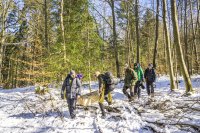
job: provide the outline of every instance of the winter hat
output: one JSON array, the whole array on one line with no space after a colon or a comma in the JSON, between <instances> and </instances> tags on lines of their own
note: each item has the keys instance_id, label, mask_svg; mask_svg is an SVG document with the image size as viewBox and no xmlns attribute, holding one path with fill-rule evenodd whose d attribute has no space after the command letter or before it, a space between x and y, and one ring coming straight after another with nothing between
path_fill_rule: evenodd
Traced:
<instances>
[{"instance_id":1,"label":"winter hat","mask_svg":"<svg viewBox=\"0 0 200 133\"><path fill-rule=\"evenodd\" d=\"M77 78L82 79L83 77L83 75L81 74L77 74Z\"/></svg>"},{"instance_id":2,"label":"winter hat","mask_svg":"<svg viewBox=\"0 0 200 133\"><path fill-rule=\"evenodd\" d=\"M153 64L151 63L147 66L152 67L153 67Z\"/></svg>"},{"instance_id":3,"label":"winter hat","mask_svg":"<svg viewBox=\"0 0 200 133\"><path fill-rule=\"evenodd\" d=\"M97 72L96 70L95 75L97 78L100 74L100 72L98 71Z\"/></svg>"},{"instance_id":4,"label":"winter hat","mask_svg":"<svg viewBox=\"0 0 200 133\"><path fill-rule=\"evenodd\" d=\"M139 65L136 63L134 63L134 67L137 67Z\"/></svg>"},{"instance_id":5,"label":"winter hat","mask_svg":"<svg viewBox=\"0 0 200 133\"><path fill-rule=\"evenodd\" d=\"M124 68L126 69L130 66L126 63Z\"/></svg>"},{"instance_id":6,"label":"winter hat","mask_svg":"<svg viewBox=\"0 0 200 133\"><path fill-rule=\"evenodd\" d=\"M75 75L75 71L73 70L71 70L70 73L70 75Z\"/></svg>"}]
</instances>

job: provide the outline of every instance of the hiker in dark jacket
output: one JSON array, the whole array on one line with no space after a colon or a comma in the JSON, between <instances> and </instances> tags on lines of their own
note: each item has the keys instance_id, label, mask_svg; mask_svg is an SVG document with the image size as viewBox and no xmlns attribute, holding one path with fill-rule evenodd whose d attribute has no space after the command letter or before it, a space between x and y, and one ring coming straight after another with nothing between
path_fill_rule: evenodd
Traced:
<instances>
[{"instance_id":1,"label":"hiker in dark jacket","mask_svg":"<svg viewBox=\"0 0 200 133\"><path fill-rule=\"evenodd\" d=\"M134 94L133 91L133 87L134 87L137 80L137 73L132 69L127 65L129 64L126 64L125 69L125 76L123 89L123 93L128 97L129 101L132 101L133 99ZM130 94L126 91L129 89L130 89Z\"/></svg>"},{"instance_id":2,"label":"hiker in dark jacket","mask_svg":"<svg viewBox=\"0 0 200 133\"><path fill-rule=\"evenodd\" d=\"M105 78L108 77L105 72L105 74L102 74L98 71L96 71L94 76L98 79L99 85L99 95L100 93L99 101L99 105L102 113L102 117L105 117L106 116L104 106L103 104L104 100L105 99L110 106L112 103L112 98L111 91L113 91L115 86L114 87L114 82L109 79ZM110 80L111 81L106 81L106 80ZM109 74L109 72L106 73Z\"/></svg>"},{"instance_id":3,"label":"hiker in dark jacket","mask_svg":"<svg viewBox=\"0 0 200 133\"><path fill-rule=\"evenodd\" d=\"M150 96L150 93L153 98L154 94L154 89L156 77L156 74L152 64L149 64L147 69L145 71L144 75L146 82L146 86L148 95Z\"/></svg>"},{"instance_id":4,"label":"hiker in dark jacket","mask_svg":"<svg viewBox=\"0 0 200 133\"><path fill-rule=\"evenodd\" d=\"M138 79L134 87L134 95L138 94L136 95L138 95L138 100L140 98L141 92L141 88L144 89L145 89L145 86L143 84L144 80L144 76L143 71L139 63L135 63L134 66L134 70L137 74Z\"/></svg>"},{"instance_id":5,"label":"hiker in dark jacket","mask_svg":"<svg viewBox=\"0 0 200 133\"><path fill-rule=\"evenodd\" d=\"M64 91L66 91L66 95L65 95L67 99L68 106L71 118L74 119L76 117L76 113L75 113L77 98L79 98L81 94L81 83L79 79L75 77L77 76L76 75L75 71L71 70L70 74L68 74L62 86L61 94L61 98L64 99Z\"/></svg>"}]
</instances>

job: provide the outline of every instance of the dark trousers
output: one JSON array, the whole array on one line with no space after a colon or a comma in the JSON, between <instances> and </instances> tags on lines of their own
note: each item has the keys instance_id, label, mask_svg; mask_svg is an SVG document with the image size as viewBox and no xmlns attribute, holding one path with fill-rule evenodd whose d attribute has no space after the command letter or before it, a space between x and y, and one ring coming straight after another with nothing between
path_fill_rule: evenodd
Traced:
<instances>
[{"instance_id":1,"label":"dark trousers","mask_svg":"<svg viewBox=\"0 0 200 133\"><path fill-rule=\"evenodd\" d=\"M77 102L76 98L67 98L67 102L69 111L71 118L75 118L76 116L76 111L75 113L76 106L76 102Z\"/></svg>"},{"instance_id":2,"label":"dark trousers","mask_svg":"<svg viewBox=\"0 0 200 133\"><path fill-rule=\"evenodd\" d=\"M132 98L134 94L133 93L133 86L124 86L123 89L124 96L125 94L130 100L131 96ZM130 94L126 91L129 89L130 89Z\"/></svg>"},{"instance_id":3,"label":"dark trousers","mask_svg":"<svg viewBox=\"0 0 200 133\"><path fill-rule=\"evenodd\" d=\"M141 95L141 88L145 89L143 88L145 88L142 82L141 81L137 81L134 87L134 95L136 95L137 93L138 97L139 99Z\"/></svg>"},{"instance_id":4,"label":"dark trousers","mask_svg":"<svg viewBox=\"0 0 200 133\"><path fill-rule=\"evenodd\" d=\"M154 87L153 82L146 82L147 93L149 96L152 92L153 95L154 91Z\"/></svg>"}]
</instances>

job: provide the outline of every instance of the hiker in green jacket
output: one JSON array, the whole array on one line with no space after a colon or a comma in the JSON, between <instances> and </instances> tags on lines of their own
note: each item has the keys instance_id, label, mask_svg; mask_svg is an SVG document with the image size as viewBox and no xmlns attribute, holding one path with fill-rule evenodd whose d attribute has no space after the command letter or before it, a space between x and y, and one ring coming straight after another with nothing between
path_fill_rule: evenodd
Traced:
<instances>
[{"instance_id":1,"label":"hiker in green jacket","mask_svg":"<svg viewBox=\"0 0 200 133\"><path fill-rule=\"evenodd\" d=\"M143 85L144 79L144 74L142 69L139 63L135 63L134 66L134 70L137 74L138 80L136 83L135 87L134 88L134 95L138 95L138 100L140 98L141 92L141 88L144 89L145 89L145 86Z\"/></svg>"}]
</instances>

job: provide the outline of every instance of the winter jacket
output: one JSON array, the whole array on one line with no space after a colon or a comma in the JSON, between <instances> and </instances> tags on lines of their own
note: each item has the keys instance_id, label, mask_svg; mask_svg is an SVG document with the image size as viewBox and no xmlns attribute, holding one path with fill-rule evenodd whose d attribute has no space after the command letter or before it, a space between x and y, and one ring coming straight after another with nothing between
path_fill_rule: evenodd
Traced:
<instances>
[{"instance_id":1,"label":"winter jacket","mask_svg":"<svg viewBox=\"0 0 200 133\"><path fill-rule=\"evenodd\" d=\"M65 93L64 92L66 89L66 94L67 98L76 98L76 96L81 94L81 83L79 79L77 78L72 78L69 74L64 81L62 86L61 95Z\"/></svg>"},{"instance_id":2,"label":"winter jacket","mask_svg":"<svg viewBox=\"0 0 200 133\"><path fill-rule=\"evenodd\" d=\"M133 69L129 68L128 67L125 71L125 77L124 82L125 86L130 87L130 86L134 86L136 81L137 81L137 74Z\"/></svg>"},{"instance_id":3,"label":"winter jacket","mask_svg":"<svg viewBox=\"0 0 200 133\"><path fill-rule=\"evenodd\" d=\"M138 68L134 69L137 74L138 78L138 81L142 81L144 77L143 71L140 65Z\"/></svg>"},{"instance_id":4,"label":"winter jacket","mask_svg":"<svg viewBox=\"0 0 200 133\"><path fill-rule=\"evenodd\" d=\"M153 69L149 69L148 67L145 71L144 76L146 80L148 83L155 82L156 78L155 70Z\"/></svg>"},{"instance_id":5,"label":"winter jacket","mask_svg":"<svg viewBox=\"0 0 200 133\"><path fill-rule=\"evenodd\" d=\"M106 80L105 82L106 78L105 80L105 75L104 74L100 74L97 78L98 78L99 86L99 90L102 90L104 86L106 90L114 90L115 87L114 82L113 80L111 84L107 84Z\"/></svg>"}]
</instances>

